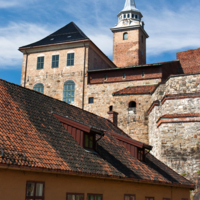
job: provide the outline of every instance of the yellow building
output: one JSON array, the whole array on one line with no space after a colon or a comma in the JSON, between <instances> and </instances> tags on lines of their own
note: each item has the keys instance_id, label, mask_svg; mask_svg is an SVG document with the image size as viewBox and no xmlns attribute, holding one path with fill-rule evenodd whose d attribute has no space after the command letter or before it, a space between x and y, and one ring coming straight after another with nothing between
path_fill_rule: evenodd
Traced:
<instances>
[{"instance_id":1,"label":"yellow building","mask_svg":"<svg viewBox=\"0 0 200 200\"><path fill-rule=\"evenodd\" d=\"M66 200L108 200L112 199L121 200L189 200L190 196L190 190L194 189L194 185L183 177L179 175L157 159L150 153L152 146L133 140L125 133L110 121L106 119L35 91L0 80L0 162L0 199L11 200L15 199L20 200ZM114 112L110 112L110 119L114 116Z\"/></svg>"}]
</instances>

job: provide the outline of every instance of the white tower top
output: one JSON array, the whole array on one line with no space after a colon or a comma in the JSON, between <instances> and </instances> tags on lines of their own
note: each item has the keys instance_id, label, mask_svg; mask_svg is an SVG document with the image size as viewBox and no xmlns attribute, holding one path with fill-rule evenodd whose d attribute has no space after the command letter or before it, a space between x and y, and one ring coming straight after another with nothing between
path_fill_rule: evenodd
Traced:
<instances>
[{"instance_id":1,"label":"white tower top","mask_svg":"<svg viewBox=\"0 0 200 200\"><path fill-rule=\"evenodd\" d=\"M140 28L144 29L144 22L141 20L143 16L140 11L136 8L135 0L125 0L125 2L124 9L117 15L118 17L118 24L114 27L110 29L113 31L119 29L136 28L142 27Z\"/></svg>"},{"instance_id":2,"label":"white tower top","mask_svg":"<svg viewBox=\"0 0 200 200\"><path fill-rule=\"evenodd\" d=\"M122 11L129 11L131 10L136 11L140 11L136 8L135 1L133 0L126 0L124 8Z\"/></svg>"}]
</instances>

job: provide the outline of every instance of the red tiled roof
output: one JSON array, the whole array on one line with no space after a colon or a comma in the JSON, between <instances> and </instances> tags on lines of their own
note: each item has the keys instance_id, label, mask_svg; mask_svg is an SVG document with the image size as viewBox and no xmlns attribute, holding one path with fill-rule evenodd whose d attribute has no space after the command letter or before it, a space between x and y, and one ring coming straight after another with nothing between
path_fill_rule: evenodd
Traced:
<instances>
[{"instance_id":1,"label":"red tiled roof","mask_svg":"<svg viewBox=\"0 0 200 200\"><path fill-rule=\"evenodd\" d=\"M138 86L128 87L113 93L114 96L120 95L124 95L139 94L152 94L155 89L158 86L156 85L147 85L143 86Z\"/></svg>"},{"instance_id":2,"label":"red tiled roof","mask_svg":"<svg viewBox=\"0 0 200 200\"><path fill-rule=\"evenodd\" d=\"M152 182L193 188L194 186L187 180L166 166L150 154L146 155L146 162L141 162L131 155L125 148L112 134L113 133L127 137L126 134L115 126L108 120L70 105L64 102L52 98L31 90L0 80L0 166L7 166L42 170L79 174L108 177L113 178L127 179L145 182ZM93 154L86 151L77 143L71 135L54 115L53 113L59 113L63 116L69 116L71 120L79 121L80 123L89 125L106 131L104 137L98 141L97 148L98 155Z\"/></svg>"}]
</instances>

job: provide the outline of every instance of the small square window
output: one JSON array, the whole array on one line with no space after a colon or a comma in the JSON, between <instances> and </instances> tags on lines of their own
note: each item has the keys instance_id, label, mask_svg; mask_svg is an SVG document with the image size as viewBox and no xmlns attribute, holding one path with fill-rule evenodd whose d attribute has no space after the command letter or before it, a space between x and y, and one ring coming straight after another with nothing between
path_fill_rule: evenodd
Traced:
<instances>
[{"instance_id":1,"label":"small square window","mask_svg":"<svg viewBox=\"0 0 200 200\"><path fill-rule=\"evenodd\" d=\"M67 66L74 66L74 53L68 53L67 56Z\"/></svg>"},{"instance_id":2,"label":"small square window","mask_svg":"<svg viewBox=\"0 0 200 200\"><path fill-rule=\"evenodd\" d=\"M38 57L37 60L37 69L43 69L44 67L44 57Z\"/></svg>"},{"instance_id":3,"label":"small square window","mask_svg":"<svg viewBox=\"0 0 200 200\"><path fill-rule=\"evenodd\" d=\"M53 55L52 58L52 68L58 68L59 66L59 55Z\"/></svg>"},{"instance_id":4,"label":"small square window","mask_svg":"<svg viewBox=\"0 0 200 200\"><path fill-rule=\"evenodd\" d=\"M34 182L27 182L26 187L26 199L37 200L44 200L44 183L40 182L36 182L32 181Z\"/></svg>"},{"instance_id":5,"label":"small square window","mask_svg":"<svg viewBox=\"0 0 200 200\"><path fill-rule=\"evenodd\" d=\"M94 98L92 97L90 97L88 101L89 101L89 104L93 104L94 102Z\"/></svg>"}]
</instances>

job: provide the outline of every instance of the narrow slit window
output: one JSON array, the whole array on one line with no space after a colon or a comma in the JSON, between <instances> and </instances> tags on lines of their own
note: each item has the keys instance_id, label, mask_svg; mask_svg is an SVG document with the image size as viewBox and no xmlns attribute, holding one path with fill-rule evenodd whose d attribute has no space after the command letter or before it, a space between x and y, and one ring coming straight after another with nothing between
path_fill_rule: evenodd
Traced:
<instances>
[{"instance_id":1,"label":"narrow slit window","mask_svg":"<svg viewBox=\"0 0 200 200\"><path fill-rule=\"evenodd\" d=\"M43 69L44 67L44 57L43 56L41 57L37 57L37 69Z\"/></svg>"},{"instance_id":2,"label":"narrow slit window","mask_svg":"<svg viewBox=\"0 0 200 200\"><path fill-rule=\"evenodd\" d=\"M123 40L128 40L128 33L127 32L123 34Z\"/></svg>"},{"instance_id":3,"label":"narrow slit window","mask_svg":"<svg viewBox=\"0 0 200 200\"><path fill-rule=\"evenodd\" d=\"M123 79L127 78L126 77L126 74L124 72L123 74Z\"/></svg>"},{"instance_id":4,"label":"narrow slit window","mask_svg":"<svg viewBox=\"0 0 200 200\"><path fill-rule=\"evenodd\" d=\"M145 75L145 72L143 70L142 72L142 77L146 76Z\"/></svg>"},{"instance_id":5,"label":"narrow slit window","mask_svg":"<svg viewBox=\"0 0 200 200\"><path fill-rule=\"evenodd\" d=\"M52 68L58 68L59 66L59 55L53 55L52 58Z\"/></svg>"},{"instance_id":6,"label":"narrow slit window","mask_svg":"<svg viewBox=\"0 0 200 200\"><path fill-rule=\"evenodd\" d=\"M105 75L104 78L104 80L107 80L107 75Z\"/></svg>"},{"instance_id":7,"label":"narrow slit window","mask_svg":"<svg viewBox=\"0 0 200 200\"><path fill-rule=\"evenodd\" d=\"M109 109L110 112L113 111L113 106L110 106Z\"/></svg>"},{"instance_id":8,"label":"narrow slit window","mask_svg":"<svg viewBox=\"0 0 200 200\"><path fill-rule=\"evenodd\" d=\"M68 53L67 56L67 66L74 66L74 56L75 58L74 53Z\"/></svg>"}]
</instances>

